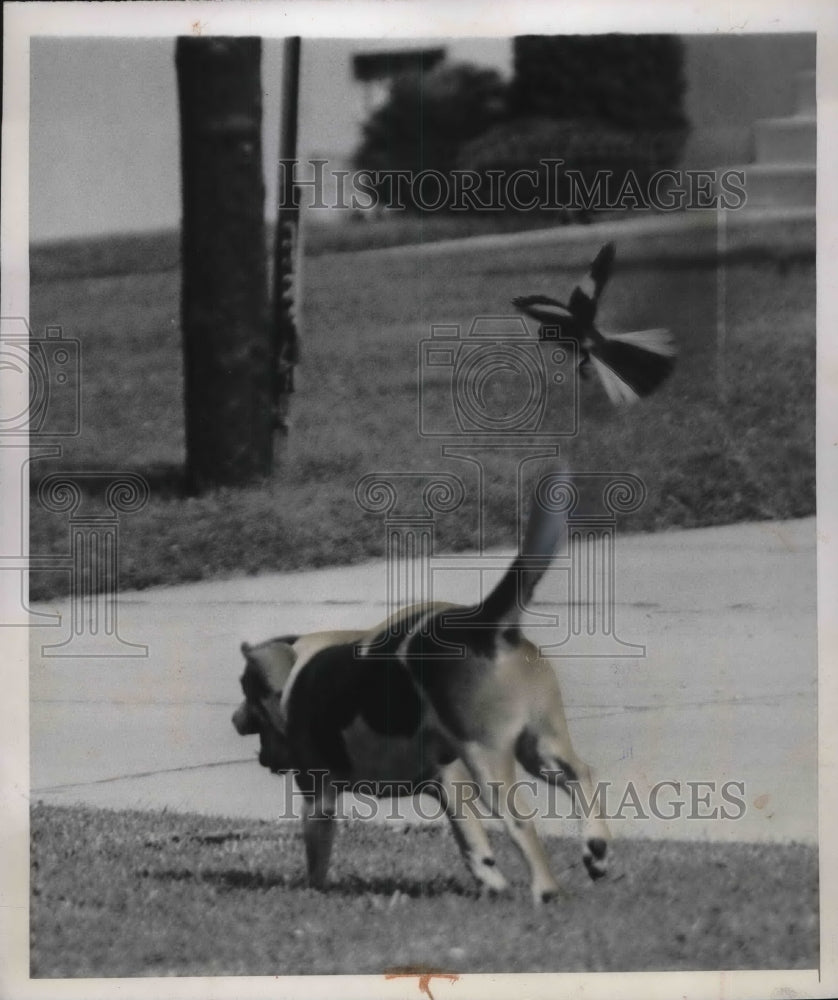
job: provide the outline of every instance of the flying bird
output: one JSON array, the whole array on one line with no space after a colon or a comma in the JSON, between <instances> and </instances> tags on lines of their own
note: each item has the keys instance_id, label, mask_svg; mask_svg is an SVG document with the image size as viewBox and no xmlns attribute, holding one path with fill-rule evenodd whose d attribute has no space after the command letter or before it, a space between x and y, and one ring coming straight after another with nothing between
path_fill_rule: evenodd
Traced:
<instances>
[{"instance_id":1,"label":"flying bird","mask_svg":"<svg viewBox=\"0 0 838 1000\"><path fill-rule=\"evenodd\" d=\"M540 323L540 339L546 339L545 330L558 330L560 336L577 341L581 356L579 366L580 375L588 377L592 368L596 372L611 402L616 405L632 403L654 391L672 370L677 352L674 340L668 330L654 329L621 334L602 334L594 325L599 299L611 273L615 256L615 245L609 242L602 247L593 260L586 278L574 288L567 304L543 295L522 296L512 300L514 306Z\"/></svg>"}]
</instances>

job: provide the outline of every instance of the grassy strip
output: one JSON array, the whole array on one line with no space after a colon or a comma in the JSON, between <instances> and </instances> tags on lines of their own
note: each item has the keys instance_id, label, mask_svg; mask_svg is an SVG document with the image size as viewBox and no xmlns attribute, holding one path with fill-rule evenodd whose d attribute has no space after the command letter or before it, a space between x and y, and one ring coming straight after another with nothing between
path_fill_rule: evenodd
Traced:
<instances>
[{"instance_id":1,"label":"grassy strip","mask_svg":"<svg viewBox=\"0 0 838 1000\"><path fill-rule=\"evenodd\" d=\"M369 213L336 222L319 219L316 213L308 213L305 219L305 252L307 256L428 243L471 236L524 231L551 227L569 220L554 212L535 212L473 213L469 215L432 214L419 216L397 212L382 216ZM110 275L123 275L170 270L179 268L181 235L178 229L86 238L73 238L32 245L30 252L31 281L36 284L65 279ZM268 227L267 244L272 247L272 227ZM614 213L615 218L628 218L632 213ZM598 213L599 220L606 217L605 213Z\"/></svg>"},{"instance_id":2,"label":"grassy strip","mask_svg":"<svg viewBox=\"0 0 838 1000\"><path fill-rule=\"evenodd\" d=\"M570 232L572 242L580 243L580 232L590 233L581 263L593 256L596 228L563 230L564 223L579 221L551 212L415 216L397 212L382 216L366 215L349 220L327 222L310 212L304 220L303 250L307 259L328 254L405 247L426 246L471 237L524 234L536 231ZM35 244L30 249L30 274L33 285L73 279L172 271L180 268L181 235L178 229L68 239ZM729 255L760 260L814 258L814 216L810 221L774 222L767 237L764 225L731 225L727 238ZM664 235L658 238L645 234L640 255L664 265L672 256L672 241ZM660 213L645 211L596 212L596 223L661 219ZM692 217L693 224L715 231L707 217ZM266 246L273 247L273 228L268 226ZM666 221L675 221L670 213L663 213ZM710 248L716 252L715 240ZM626 236L620 242L625 247Z\"/></svg>"},{"instance_id":3,"label":"grassy strip","mask_svg":"<svg viewBox=\"0 0 838 1000\"><path fill-rule=\"evenodd\" d=\"M120 577L123 588L137 588L226 575L354 562L384 554L382 517L363 512L353 497L356 482L368 472L437 471L461 475L467 494L462 508L436 517L437 552L473 549L480 545L476 462L441 458L439 440L419 434L418 402L433 425L453 428L451 371L421 372L418 347L433 323L456 323L465 331L476 316L509 315L512 295L533 291L564 292L575 273L557 274L554 248L500 246L457 256L334 254L311 259L306 268L304 352L293 409L293 429L282 465L268 483L185 498L180 490L184 457L179 317L179 274L172 272L52 282L32 288L32 325L62 324L65 336L79 338L82 354L82 434L66 443L60 460L31 462L34 479L54 471L133 470L148 478L153 498L141 512L123 516L120 528ZM677 333L682 352L676 374L658 395L630 411L616 412L594 384L582 384L578 434L561 441L562 459L579 471L633 472L645 481L649 495L642 510L623 519L621 530L639 531L804 516L814 512L815 275L813 263L779 266L742 263L718 269L684 264L672 269L628 267L615 275L602 307L605 330L667 325ZM465 448L481 467L487 500L482 540L489 545L513 545L516 537L517 467L524 451ZM32 491L31 551L40 554L67 552L67 514L47 514ZM67 593L67 575L37 572L30 577L34 599ZM567 394L552 392L543 428L568 425ZM499 377L495 396L518 410L520 383ZM53 406L68 406L68 397L56 396Z\"/></svg>"},{"instance_id":4,"label":"grassy strip","mask_svg":"<svg viewBox=\"0 0 838 1000\"><path fill-rule=\"evenodd\" d=\"M302 847L298 825L230 821L164 813L117 812L36 805L32 812L31 968L33 976L280 975L328 973L381 973L397 967L425 967L455 972L680 970L815 967L818 960L818 886L816 849L802 846L625 841L616 843L610 877L594 886L587 881L577 840L548 839L553 866L568 894L559 903L534 911L519 861L503 836L495 838L501 867L518 882L511 896L493 900L478 896L444 824L399 828L359 822L340 824L328 891L320 894L304 886Z\"/></svg>"}]
</instances>

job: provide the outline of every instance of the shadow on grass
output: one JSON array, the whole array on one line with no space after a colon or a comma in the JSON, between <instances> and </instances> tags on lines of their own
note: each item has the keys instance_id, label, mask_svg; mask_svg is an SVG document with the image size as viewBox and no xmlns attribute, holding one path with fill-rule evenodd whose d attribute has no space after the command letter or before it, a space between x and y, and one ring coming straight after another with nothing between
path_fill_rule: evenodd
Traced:
<instances>
[{"instance_id":1,"label":"shadow on grass","mask_svg":"<svg viewBox=\"0 0 838 1000\"><path fill-rule=\"evenodd\" d=\"M136 476L145 481L154 499L178 499L190 496L185 467L182 463L162 463L137 466L126 465L119 467L82 461L65 460L56 463L48 473L41 474L35 465L31 465L30 488L33 497L47 478L57 476L77 479L83 498L96 501L104 500L110 483L114 476Z\"/></svg>"},{"instance_id":2,"label":"shadow on grass","mask_svg":"<svg viewBox=\"0 0 838 1000\"><path fill-rule=\"evenodd\" d=\"M622 840L617 874L591 890L578 862L559 903L534 913L519 861L512 894L489 900L472 888L466 871L450 873L459 862L445 827L409 827L406 834L368 823L345 828L340 857L323 893L307 888L298 834L272 836L270 824L181 814L127 812L35 804L31 810L31 970L35 978L172 975L380 974L385 969L446 966L450 961L468 972L671 971L816 968L818 961L818 855L814 845ZM556 874L577 846L572 840L548 838L547 846ZM514 859L514 847L492 831L501 867Z\"/></svg>"},{"instance_id":3,"label":"shadow on grass","mask_svg":"<svg viewBox=\"0 0 838 1000\"><path fill-rule=\"evenodd\" d=\"M163 882L189 882L213 885L222 890L261 891L275 889L298 891L317 891L327 895L354 899L361 895L378 895L390 898L397 893L414 899L453 896L476 899L481 896L476 888L464 885L457 877L437 877L427 880L387 875L375 876L362 876L350 873L332 877L323 890L313 890L304 874L286 874L275 872L257 872L238 869L224 869L212 871L199 871L182 868L157 871L141 870L141 876Z\"/></svg>"},{"instance_id":4,"label":"shadow on grass","mask_svg":"<svg viewBox=\"0 0 838 1000\"><path fill-rule=\"evenodd\" d=\"M136 476L143 480L155 501L165 501L191 498L211 494L215 488L220 489L259 488L273 481L271 476L246 482L221 483L211 489L198 489L189 481L185 463L164 462L149 464L106 464L65 458L56 460L48 472L43 472L35 465L30 462L30 490L32 497L37 496L42 483L50 477L60 477L75 480L84 500L104 501L114 477Z\"/></svg>"}]
</instances>

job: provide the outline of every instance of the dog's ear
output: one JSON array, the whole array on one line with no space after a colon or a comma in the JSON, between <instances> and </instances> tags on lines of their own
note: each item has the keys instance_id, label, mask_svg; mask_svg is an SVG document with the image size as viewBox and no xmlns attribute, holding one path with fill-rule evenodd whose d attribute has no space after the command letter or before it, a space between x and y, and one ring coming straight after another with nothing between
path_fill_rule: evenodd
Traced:
<instances>
[{"instance_id":1,"label":"dog's ear","mask_svg":"<svg viewBox=\"0 0 838 1000\"><path fill-rule=\"evenodd\" d=\"M250 646L246 643L242 643L242 651L247 662L246 673L257 675L271 694L280 695L284 688L296 660L296 652L291 645L281 640L272 640L255 646Z\"/></svg>"},{"instance_id":2,"label":"dog's ear","mask_svg":"<svg viewBox=\"0 0 838 1000\"><path fill-rule=\"evenodd\" d=\"M242 651L245 655L246 665L241 680L245 700L233 718L233 724L242 735L258 732L260 739L259 762L275 773L289 769L291 765L280 698L296 661L296 652L291 644L280 639L275 639L253 646L243 644Z\"/></svg>"}]
</instances>

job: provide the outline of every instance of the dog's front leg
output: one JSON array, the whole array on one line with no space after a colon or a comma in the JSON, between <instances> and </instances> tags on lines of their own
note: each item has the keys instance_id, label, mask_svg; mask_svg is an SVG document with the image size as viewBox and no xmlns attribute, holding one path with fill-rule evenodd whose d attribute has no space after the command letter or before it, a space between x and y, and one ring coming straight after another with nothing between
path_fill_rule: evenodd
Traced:
<instances>
[{"instance_id":1,"label":"dog's front leg","mask_svg":"<svg viewBox=\"0 0 838 1000\"><path fill-rule=\"evenodd\" d=\"M309 885L313 888L321 889L325 884L335 832L335 814L337 797L331 788L327 787L322 794L306 796L303 801L303 833L305 845Z\"/></svg>"},{"instance_id":2,"label":"dog's front leg","mask_svg":"<svg viewBox=\"0 0 838 1000\"><path fill-rule=\"evenodd\" d=\"M514 800L515 766L514 752L512 748L504 749L491 748L471 741L463 747L463 754L466 764L480 783L481 791L494 812L502 818L508 832L524 858L530 871L532 896L536 905L550 901L559 895L560 889L550 870L547 856L536 829L532 818L519 814Z\"/></svg>"}]
</instances>

